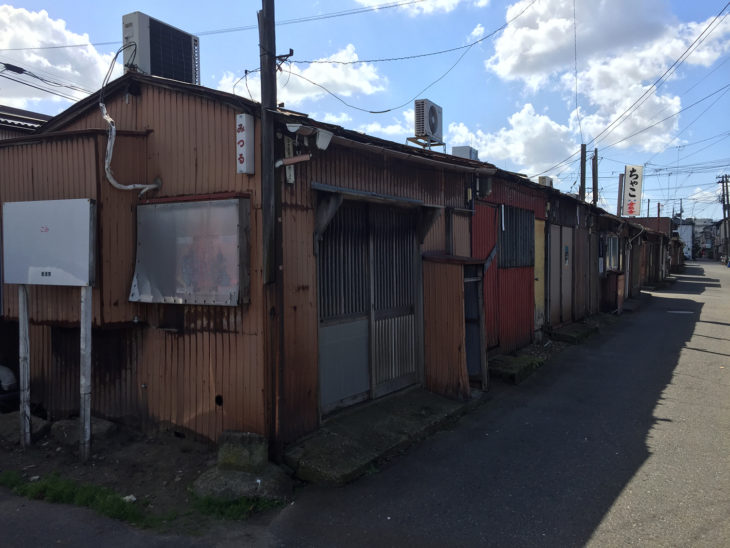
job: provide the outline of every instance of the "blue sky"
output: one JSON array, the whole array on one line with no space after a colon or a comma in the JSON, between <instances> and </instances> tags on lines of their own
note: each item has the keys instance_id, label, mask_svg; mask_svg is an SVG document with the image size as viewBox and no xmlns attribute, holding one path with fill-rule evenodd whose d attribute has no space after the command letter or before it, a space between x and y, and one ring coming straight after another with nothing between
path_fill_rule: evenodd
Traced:
<instances>
[{"instance_id":1,"label":"blue sky","mask_svg":"<svg viewBox=\"0 0 730 548\"><path fill-rule=\"evenodd\" d=\"M601 206L614 213L619 175L625 164L645 165L644 202L650 198L652 216L660 202L663 216L679 210L681 198L685 217L721 218L716 176L730 172L730 11L725 0L517 0L425 0L346 15L340 13L387 4L386 0L276 1L277 22L296 21L277 26L277 53L294 49L293 62L281 66L278 97L287 107L339 125L402 143L413 134L413 98L428 98L442 107L446 151L459 144L478 148L480 159L531 176L546 172L563 192L577 192L578 165L576 153L581 142L588 143L589 155L598 147ZM246 70L258 69L258 35L255 16L260 2L210 1L100 2L48 0L0 5L0 61L18 65L38 75L89 90L98 90L114 53L121 43L121 18L126 12L139 11L200 36L202 85L230 91ZM0 77L0 103L57 115L71 102ZM255 72L236 85L235 92L258 99L259 81ZM446 53L397 61L379 61L395 57L407 57L465 46L480 39L474 46ZM9 49L86 43L99 44L91 47L44 49ZM303 79L316 82L342 99L338 100ZM58 87L59 92L81 98L85 94ZM649 90L638 110L629 107ZM306 21L295 20L335 14L339 15ZM669 70L656 89L650 87ZM12 77L41 84L27 76ZM504 30L488 36L510 21ZM362 112L392 110L381 114Z\"/></svg>"}]
</instances>

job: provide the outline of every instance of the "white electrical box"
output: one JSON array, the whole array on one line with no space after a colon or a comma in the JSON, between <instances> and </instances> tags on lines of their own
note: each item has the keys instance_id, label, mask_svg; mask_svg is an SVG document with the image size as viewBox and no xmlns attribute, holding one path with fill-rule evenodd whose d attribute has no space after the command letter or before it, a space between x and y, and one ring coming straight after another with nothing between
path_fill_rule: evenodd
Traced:
<instances>
[{"instance_id":1,"label":"white electrical box","mask_svg":"<svg viewBox=\"0 0 730 548\"><path fill-rule=\"evenodd\" d=\"M3 252L4 282L10 284L62 286L88 286L94 284L96 214L95 201L88 199L72 199L3 203Z\"/></svg>"}]
</instances>

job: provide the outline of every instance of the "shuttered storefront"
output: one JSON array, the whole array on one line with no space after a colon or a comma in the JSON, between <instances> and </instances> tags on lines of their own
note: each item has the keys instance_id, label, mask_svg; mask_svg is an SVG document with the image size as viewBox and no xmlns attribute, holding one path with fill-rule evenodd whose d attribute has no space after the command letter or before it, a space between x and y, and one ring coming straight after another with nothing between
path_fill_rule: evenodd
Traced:
<instances>
[{"instance_id":1,"label":"shuttered storefront","mask_svg":"<svg viewBox=\"0 0 730 548\"><path fill-rule=\"evenodd\" d=\"M378 397L418 381L416 342L416 297L417 291L415 215L411 209L345 201L325 231L319 245L318 264L320 405L323 413L369 398Z\"/></svg>"}]
</instances>

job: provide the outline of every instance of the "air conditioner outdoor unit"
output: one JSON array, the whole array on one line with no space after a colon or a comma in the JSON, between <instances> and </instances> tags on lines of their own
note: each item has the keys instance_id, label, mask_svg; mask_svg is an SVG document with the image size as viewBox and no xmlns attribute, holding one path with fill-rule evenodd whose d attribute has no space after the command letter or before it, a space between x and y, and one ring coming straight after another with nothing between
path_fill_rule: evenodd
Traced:
<instances>
[{"instance_id":1,"label":"air conditioner outdoor unit","mask_svg":"<svg viewBox=\"0 0 730 548\"><path fill-rule=\"evenodd\" d=\"M551 177L547 176L539 176L538 178L538 182L540 185L552 188L553 186L553 180Z\"/></svg>"},{"instance_id":2,"label":"air conditioner outdoor unit","mask_svg":"<svg viewBox=\"0 0 730 548\"><path fill-rule=\"evenodd\" d=\"M123 44L136 43L136 48L132 47L124 49L124 64L126 72L129 65L133 65L142 73L168 78L193 84L200 85L200 50L198 37L180 30L138 11L123 16Z\"/></svg>"},{"instance_id":3,"label":"air conditioner outdoor unit","mask_svg":"<svg viewBox=\"0 0 730 548\"><path fill-rule=\"evenodd\" d=\"M430 141L442 143L442 108L429 100L425 99L420 99L415 101L415 131L416 137L425 138Z\"/></svg>"}]
</instances>

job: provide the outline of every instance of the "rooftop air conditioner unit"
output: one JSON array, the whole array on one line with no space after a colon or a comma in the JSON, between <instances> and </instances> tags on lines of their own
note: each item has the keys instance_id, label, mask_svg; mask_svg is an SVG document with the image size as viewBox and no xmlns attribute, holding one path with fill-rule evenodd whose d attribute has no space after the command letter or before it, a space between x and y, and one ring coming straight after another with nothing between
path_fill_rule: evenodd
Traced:
<instances>
[{"instance_id":1,"label":"rooftop air conditioner unit","mask_svg":"<svg viewBox=\"0 0 730 548\"><path fill-rule=\"evenodd\" d=\"M553 180L551 177L547 176L539 176L538 178L538 182L540 185L552 188L553 186Z\"/></svg>"},{"instance_id":2,"label":"rooftop air conditioner unit","mask_svg":"<svg viewBox=\"0 0 730 548\"><path fill-rule=\"evenodd\" d=\"M478 150L470 146L453 146L452 149L452 155L459 157L479 161Z\"/></svg>"},{"instance_id":3,"label":"rooftop air conditioner unit","mask_svg":"<svg viewBox=\"0 0 730 548\"><path fill-rule=\"evenodd\" d=\"M442 143L442 108L429 100L425 99L420 99L415 101L415 131L416 137L423 138L435 142Z\"/></svg>"},{"instance_id":4,"label":"rooftop air conditioner unit","mask_svg":"<svg viewBox=\"0 0 730 548\"><path fill-rule=\"evenodd\" d=\"M135 43L137 48L132 47L124 49L124 61L125 71L133 64L140 72L194 84L200 85L200 50L198 37L180 30L138 11L123 16L123 45Z\"/></svg>"}]
</instances>

